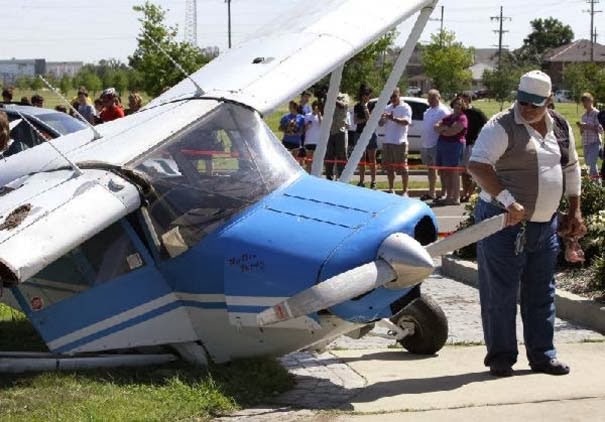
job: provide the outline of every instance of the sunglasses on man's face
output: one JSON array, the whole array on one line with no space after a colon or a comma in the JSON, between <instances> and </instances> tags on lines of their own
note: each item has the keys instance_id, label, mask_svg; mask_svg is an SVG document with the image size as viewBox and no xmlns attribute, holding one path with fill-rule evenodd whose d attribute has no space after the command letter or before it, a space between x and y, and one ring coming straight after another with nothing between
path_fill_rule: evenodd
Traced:
<instances>
[{"instance_id":1,"label":"sunglasses on man's face","mask_svg":"<svg viewBox=\"0 0 605 422\"><path fill-rule=\"evenodd\" d=\"M519 105L523 107L531 107L533 109L537 109L541 107L543 107L528 102L520 101L519 100Z\"/></svg>"}]
</instances>

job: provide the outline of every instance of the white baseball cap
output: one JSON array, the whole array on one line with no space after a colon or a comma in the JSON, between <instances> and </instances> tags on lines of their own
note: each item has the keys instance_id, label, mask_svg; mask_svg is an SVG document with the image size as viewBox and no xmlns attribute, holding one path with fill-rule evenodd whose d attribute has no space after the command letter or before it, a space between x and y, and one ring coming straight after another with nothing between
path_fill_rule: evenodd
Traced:
<instances>
[{"instance_id":1,"label":"white baseball cap","mask_svg":"<svg viewBox=\"0 0 605 422\"><path fill-rule=\"evenodd\" d=\"M521 77L517 93L517 100L520 102L526 102L538 106L544 106L548 98L551 94L552 86L550 77L542 71L535 70L526 73Z\"/></svg>"}]
</instances>

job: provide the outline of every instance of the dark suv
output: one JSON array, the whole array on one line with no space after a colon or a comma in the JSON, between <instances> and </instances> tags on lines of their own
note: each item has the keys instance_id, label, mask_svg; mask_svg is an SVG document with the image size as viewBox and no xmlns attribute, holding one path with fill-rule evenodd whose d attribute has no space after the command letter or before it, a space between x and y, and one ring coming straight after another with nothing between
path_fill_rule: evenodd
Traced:
<instances>
[{"instance_id":1,"label":"dark suv","mask_svg":"<svg viewBox=\"0 0 605 422\"><path fill-rule=\"evenodd\" d=\"M11 124L12 128L10 134L10 138L21 143L24 147L17 150L13 149L13 154L20 151L22 149L31 148L49 139L53 139L57 137L85 129L87 125L65 113L51 109L7 103L0 103L0 111L4 111L7 114L9 122L15 122L23 117L33 125L46 139L42 139L30 125L26 122L22 121L15 126Z\"/></svg>"}]
</instances>

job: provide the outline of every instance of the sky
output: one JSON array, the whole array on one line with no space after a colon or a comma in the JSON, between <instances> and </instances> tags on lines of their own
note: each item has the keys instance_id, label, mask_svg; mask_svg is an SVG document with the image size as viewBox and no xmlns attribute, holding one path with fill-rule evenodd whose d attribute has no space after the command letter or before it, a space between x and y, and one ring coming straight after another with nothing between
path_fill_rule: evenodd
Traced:
<instances>
[{"instance_id":1,"label":"sky","mask_svg":"<svg viewBox=\"0 0 605 422\"><path fill-rule=\"evenodd\" d=\"M113 58L126 62L136 47L136 37L140 28L139 19L140 15L132 10L133 5L142 4L144 0L79 0L0 0L0 7L3 17L0 27L0 59L44 58L50 61L73 61L96 62L101 59ZM504 5L504 16L512 19L504 21L505 34L503 44L513 49L519 47L530 30L530 20L552 16L571 26L576 38L589 38L590 28L590 15L582 11L590 8L586 0L468 0L441 0L421 38L422 43L429 41L431 34L439 30L440 6L444 6L444 28L455 32L457 39L466 45L481 48L497 46L499 36L492 31L498 29L498 22L489 18L499 15L500 5ZM276 18L295 3L314 0L231 0L233 45L239 44L269 21ZM227 6L225 0L197 0L198 18L198 46L218 46L222 52L227 48ZM172 26L178 25L180 40L183 36L186 0L152 0L167 10L166 23ZM397 42L402 44L413 23L411 18L399 28L401 35ZM597 30L605 15L598 13L595 19ZM603 24L603 36L598 36L597 41L605 43L605 24ZM382 0L367 0L376 2L377 8Z\"/></svg>"}]
</instances>

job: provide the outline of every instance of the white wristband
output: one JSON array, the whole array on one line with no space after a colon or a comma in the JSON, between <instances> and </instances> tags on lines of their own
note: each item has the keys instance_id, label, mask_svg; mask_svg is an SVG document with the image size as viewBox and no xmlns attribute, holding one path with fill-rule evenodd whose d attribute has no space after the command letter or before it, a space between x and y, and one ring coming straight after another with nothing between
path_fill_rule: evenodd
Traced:
<instances>
[{"instance_id":1,"label":"white wristband","mask_svg":"<svg viewBox=\"0 0 605 422\"><path fill-rule=\"evenodd\" d=\"M496 196L496 200L500 203L507 209L514 203L516 202L516 200L508 190L504 189Z\"/></svg>"}]
</instances>

